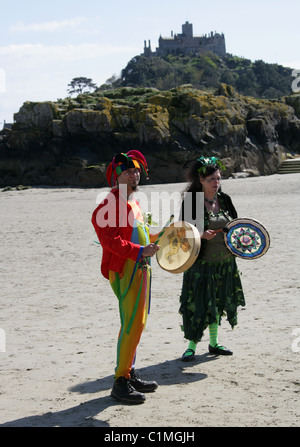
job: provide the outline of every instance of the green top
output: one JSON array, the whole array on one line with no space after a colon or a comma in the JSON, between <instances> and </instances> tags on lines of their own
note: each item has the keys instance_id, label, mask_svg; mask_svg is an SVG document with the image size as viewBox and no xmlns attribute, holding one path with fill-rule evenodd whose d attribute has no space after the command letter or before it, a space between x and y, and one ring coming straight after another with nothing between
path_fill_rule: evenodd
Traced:
<instances>
[{"instance_id":1,"label":"green top","mask_svg":"<svg viewBox=\"0 0 300 447\"><path fill-rule=\"evenodd\" d=\"M220 212L215 214L209 212L204 206L204 230L224 228L230 220L237 218L237 213L230 197L221 191L218 191L218 198L220 206ZM220 232L210 241L201 238L201 244L200 253L198 259L205 261L222 262L220 261L231 259L234 257L225 245L224 237L224 233ZM200 203L197 200L196 191L192 193L192 213L187 215L184 211L184 201L183 199L180 215L180 220L188 220L193 216L197 215L196 210ZM195 225L194 220L189 222ZM201 206L203 206L203 202L201 202Z\"/></svg>"},{"instance_id":2,"label":"green top","mask_svg":"<svg viewBox=\"0 0 300 447\"><path fill-rule=\"evenodd\" d=\"M224 232L219 232L213 239L207 240L204 247L200 257L202 260L207 262L211 261L216 262L220 262L228 259L232 257L231 253L225 245L224 236ZM225 227L229 220L222 211L215 214L208 212L208 229L212 230L216 230Z\"/></svg>"}]
</instances>

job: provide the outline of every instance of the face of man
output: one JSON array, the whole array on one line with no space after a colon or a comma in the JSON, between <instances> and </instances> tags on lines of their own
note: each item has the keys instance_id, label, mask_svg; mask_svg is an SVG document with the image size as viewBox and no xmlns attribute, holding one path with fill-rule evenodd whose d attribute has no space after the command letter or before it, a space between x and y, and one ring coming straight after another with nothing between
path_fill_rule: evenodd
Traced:
<instances>
[{"instance_id":1,"label":"face of man","mask_svg":"<svg viewBox=\"0 0 300 447\"><path fill-rule=\"evenodd\" d=\"M140 170L136 168L129 168L121 173L118 177L118 184L121 185L127 185L127 195L129 196L132 192L136 191L138 185L140 180Z\"/></svg>"}]
</instances>

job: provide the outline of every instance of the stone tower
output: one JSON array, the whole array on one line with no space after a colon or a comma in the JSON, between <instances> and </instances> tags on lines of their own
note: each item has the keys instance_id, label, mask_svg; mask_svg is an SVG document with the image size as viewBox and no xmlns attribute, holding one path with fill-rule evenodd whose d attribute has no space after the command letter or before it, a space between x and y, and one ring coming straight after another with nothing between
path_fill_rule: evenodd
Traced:
<instances>
[{"instance_id":1,"label":"stone tower","mask_svg":"<svg viewBox=\"0 0 300 447\"><path fill-rule=\"evenodd\" d=\"M147 48L145 40L144 45L144 56L167 56L168 54L181 55L196 55L210 51L223 58L226 54L226 47L224 34L214 33L212 32L207 35L199 36L193 36L193 25L187 21L182 26L182 33L173 35L172 31L170 37L159 37L159 47L157 47L155 52L151 52L151 45L150 40Z\"/></svg>"}]
</instances>

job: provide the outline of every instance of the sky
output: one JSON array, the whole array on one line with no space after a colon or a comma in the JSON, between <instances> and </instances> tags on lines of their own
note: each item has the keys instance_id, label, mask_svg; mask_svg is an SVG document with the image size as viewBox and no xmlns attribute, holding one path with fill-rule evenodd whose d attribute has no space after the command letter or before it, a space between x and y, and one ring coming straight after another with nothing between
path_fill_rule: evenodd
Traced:
<instances>
[{"instance_id":1,"label":"sky","mask_svg":"<svg viewBox=\"0 0 300 447\"><path fill-rule=\"evenodd\" d=\"M151 41L152 51L158 46L159 36L170 37L172 33L182 33L182 24L188 21L193 24L193 34L198 36L212 32L225 33L226 52L253 60L262 60L269 63L275 63L295 69L300 69L300 28L299 24L300 10L300 0L254 0L250 1L234 0L147 0L49 0L41 2L40 0L15 0L11 3L6 0L0 0L0 131L5 121L9 123L13 122L13 116L20 108L25 101L55 101L68 96L68 84L76 77L88 77L99 86L114 75L119 76L121 71L134 56L143 53L144 41ZM291 73L291 85L294 78Z\"/></svg>"}]
</instances>

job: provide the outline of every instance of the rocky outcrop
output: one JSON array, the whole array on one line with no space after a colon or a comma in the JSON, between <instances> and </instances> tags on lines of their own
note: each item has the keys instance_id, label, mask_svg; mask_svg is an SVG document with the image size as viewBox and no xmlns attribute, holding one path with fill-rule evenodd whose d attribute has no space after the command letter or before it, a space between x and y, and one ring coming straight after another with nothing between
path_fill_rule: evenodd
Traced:
<instances>
[{"instance_id":1,"label":"rocky outcrop","mask_svg":"<svg viewBox=\"0 0 300 447\"><path fill-rule=\"evenodd\" d=\"M239 95L229 86L224 84L214 93L206 93L185 85L165 92L152 89L135 89L123 88L118 91L107 92L106 96L92 95L83 95L75 100L69 99L55 103L49 102L36 103L26 102L15 115L15 122L11 128L0 135L0 186L8 185L97 186L105 186L105 168L115 153L120 151L125 152L133 148L141 150L147 157L150 170L150 182L157 183L185 181L185 168L200 155L215 155L221 158L226 167L225 177L268 175L276 172L287 152L300 153L300 141L299 96L295 95L278 101L261 100Z\"/></svg>"}]
</instances>

